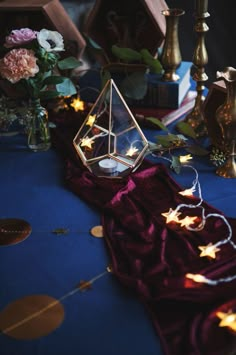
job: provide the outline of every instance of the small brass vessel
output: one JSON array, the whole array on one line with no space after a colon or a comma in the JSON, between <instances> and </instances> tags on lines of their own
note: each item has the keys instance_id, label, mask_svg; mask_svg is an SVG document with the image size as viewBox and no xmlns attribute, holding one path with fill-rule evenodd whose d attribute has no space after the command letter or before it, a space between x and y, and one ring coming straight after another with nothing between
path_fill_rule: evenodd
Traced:
<instances>
[{"instance_id":1,"label":"small brass vessel","mask_svg":"<svg viewBox=\"0 0 236 355\"><path fill-rule=\"evenodd\" d=\"M175 8L170 9L166 9L161 12L165 17L166 21L166 34L162 53L160 59L164 70L163 79L165 81L176 81L180 78L176 73L176 69L180 66L182 59L179 43L178 29L179 25L179 20L180 16L184 15L185 11L181 9Z\"/></svg>"},{"instance_id":2,"label":"small brass vessel","mask_svg":"<svg viewBox=\"0 0 236 355\"><path fill-rule=\"evenodd\" d=\"M218 107L215 114L216 120L220 128L222 137L222 145L225 149L230 151L228 158L225 163L216 170L217 174L223 177L230 178L236 178L235 148L236 136L236 69L232 67L227 67L221 72L217 71L217 78L224 80L226 87L226 97L224 103Z\"/></svg>"}]
</instances>

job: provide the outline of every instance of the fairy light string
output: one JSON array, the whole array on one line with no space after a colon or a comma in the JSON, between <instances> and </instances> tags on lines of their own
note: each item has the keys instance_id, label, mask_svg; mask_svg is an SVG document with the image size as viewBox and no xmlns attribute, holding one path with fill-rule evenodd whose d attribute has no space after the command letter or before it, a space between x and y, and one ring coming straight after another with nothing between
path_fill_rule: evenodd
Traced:
<instances>
[{"instance_id":1,"label":"fairy light string","mask_svg":"<svg viewBox=\"0 0 236 355\"><path fill-rule=\"evenodd\" d=\"M228 232L227 237L219 241L214 244L210 243L205 246L201 246L197 247L201 250L200 257L208 257L214 259L216 258L216 253L221 251L219 247L228 243L236 250L236 245L232 239L232 228L230 224L226 218L222 214L216 213L210 213L206 215L206 212L204 206L202 206L203 200L200 182L199 181L199 175L197 170L193 166L188 164L184 164L184 159L182 163L180 158L181 167L189 168L194 171L195 175L195 179L193 180L191 188L178 193L188 198L187 192L185 195L184 191L195 192L197 193L199 198L199 202L195 204L189 203L191 204L183 203L179 204L175 209L171 208L166 212L161 214L166 218L166 223L174 222L180 224L182 228L183 226L190 231L197 232L203 230L206 224L207 219L212 218L219 218L223 221L227 228ZM213 286L224 283L231 282L236 280L236 275L228 276L223 278L215 279L207 278L205 275L188 273L184 276L198 283L204 283ZM180 218L181 214L180 210L184 208L194 209L201 208L201 221L195 226L190 226L196 224L195 220L200 217L193 218L189 220L189 224L184 221L187 216L183 219ZM162 156L158 156L167 161L172 163L172 160L166 157ZM158 157L153 153L151 154L156 157ZM186 161L191 159L189 156Z\"/></svg>"}]
</instances>

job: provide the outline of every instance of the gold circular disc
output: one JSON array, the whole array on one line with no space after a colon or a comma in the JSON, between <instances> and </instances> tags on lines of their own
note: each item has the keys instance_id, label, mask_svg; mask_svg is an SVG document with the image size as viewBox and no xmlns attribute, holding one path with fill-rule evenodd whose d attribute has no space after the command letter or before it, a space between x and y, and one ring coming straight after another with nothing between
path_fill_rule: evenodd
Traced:
<instances>
[{"instance_id":1,"label":"gold circular disc","mask_svg":"<svg viewBox=\"0 0 236 355\"><path fill-rule=\"evenodd\" d=\"M32 230L32 229L29 223L24 220L20 219L11 218L7 218L5 219L0 219L0 246L2 246L16 244L24 240L31 234Z\"/></svg>"},{"instance_id":2,"label":"gold circular disc","mask_svg":"<svg viewBox=\"0 0 236 355\"><path fill-rule=\"evenodd\" d=\"M104 236L103 233L103 228L100 224L99 226L94 226L90 231L91 235L97 238L102 238Z\"/></svg>"},{"instance_id":3,"label":"gold circular disc","mask_svg":"<svg viewBox=\"0 0 236 355\"><path fill-rule=\"evenodd\" d=\"M62 304L54 298L44 295L33 295L24 297L6 306L0 313L0 328L1 332L13 338L18 339L27 340L39 338L47 335L56 329L62 322L64 318L64 309Z\"/></svg>"}]
</instances>

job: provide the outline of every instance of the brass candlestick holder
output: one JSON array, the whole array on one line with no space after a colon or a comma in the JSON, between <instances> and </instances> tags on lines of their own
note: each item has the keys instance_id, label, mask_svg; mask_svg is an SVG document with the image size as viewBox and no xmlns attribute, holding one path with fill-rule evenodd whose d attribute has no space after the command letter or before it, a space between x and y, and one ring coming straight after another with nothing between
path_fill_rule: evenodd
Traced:
<instances>
[{"instance_id":1,"label":"brass candlestick holder","mask_svg":"<svg viewBox=\"0 0 236 355\"><path fill-rule=\"evenodd\" d=\"M179 43L178 33L179 17L185 14L185 10L174 8L172 9L167 9L160 12L165 16L166 22L166 34L162 53L161 58L161 62L164 69L163 80L166 81L177 81L180 77L176 74L176 70L180 65L182 60Z\"/></svg>"},{"instance_id":2,"label":"brass candlestick holder","mask_svg":"<svg viewBox=\"0 0 236 355\"><path fill-rule=\"evenodd\" d=\"M193 80L196 81L196 86L197 96L195 100L195 104L191 112L186 116L185 120L195 131L197 136L202 136L207 134L207 129L205 124L204 117L202 110L203 102L205 98L203 94L205 87L204 83L208 80L208 76L205 72L205 67L208 62L208 56L205 43L205 35L209 28L206 23L206 18L210 16L207 10L208 6L208 0L195 0L195 17L196 19L194 28L197 35L197 41L194 52L193 57L193 63L196 68L196 70L192 76Z\"/></svg>"}]
</instances>

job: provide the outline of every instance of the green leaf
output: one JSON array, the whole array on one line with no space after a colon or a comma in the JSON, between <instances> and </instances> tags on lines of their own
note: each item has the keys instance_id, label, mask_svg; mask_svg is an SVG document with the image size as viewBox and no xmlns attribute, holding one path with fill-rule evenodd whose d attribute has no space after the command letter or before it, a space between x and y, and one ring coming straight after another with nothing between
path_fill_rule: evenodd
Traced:
<instances>
[{"instance_id":1,"label":"green leaf","mask_svg":"<svg viewBox=\"0 0 236 355\"><path fill-rule=\"evenodd\" d=\"M158 126L159 128L165 131L168 131L168 128L157 118L151 117L147 117L146 119L151 122Z\"/></svg>"},{"instance_id":2,"label":"green leaf","mask_svg":"<svg viewBox=\"0 0 236 355\"><path fill-rule=\"evenodd\" d=\"M195 155L201 156L205 156L209 154L209 151L206 149L200 146L194 145L187 147L186 150L188 152Z\"/></svg>"},{"instance_id":3,"label":"green leaf","mask_svg":"<svg viewBox=\"0 0 236 355\"><path fill-rule=\"evenodd\" d=\"M150 68L151 72L156 74L160 74L163 72L163 68L161 62L157 59L152 56L150 52L146 49L142 49L140 52L142 56L143 62Z\"/></svg>"},{"instance_id":4,"label":"green leaf","mask_svg":"<svg viewBox=\"0 0 236 355\"><path fill-rule=\"evenodd\" d=\"M113 45L112 48L112 52L114 56L123 61L129 63L139 61L143 58L142 57L140 53L130 48L122 48L115 45Z\"/></svg>"},{"instance_id":5,"label":"green leaf","mask_svg":"<svg viewBox=\"0 0 236 355\"><path fill-rule=\"evenodd\" d=\"M103 51L102 47L90 37L88 36L84 33L83 34L85 37L87 44L91 46L92 48L96 49L101 50Z\"/></svg>"},{"instance_id":6,"label":"green leaf","mask_svg":"<svg viewBox=\"0 0 236 355\"><path fill-rule=\"evenodd\" d=\"M64 78L64 81L61 83L56 85L56 90L60 92L62 96L71 96L77 94L77 90L75 86L72 81L68 78Z\"/></svg>"},{"instance_id":7,"label":"green leaf","mask_svg":"<svg viewBox=\"0 0 236 355\"><path fill-rule=\"evenodd\" d=\"M64 70L77 68L77 67L82 65L81 61L77 60L76 58L71 56L71 57L66 58L60 61L58 61L58 67L60 70Z\"/></svg>"},{"instance_id":8,"label":"green leaf","mask_svg":"<svg viewBox=\"0 0 236 355\"><path fill-rule=\"evenodd\" d=\"M143 99L147 92L147 80L143 72L134 72L126 77L122 82L120 86L120 89L123 95L131 99L138 100Z\"/></svg>"},{"instance_id":9,"label":"green leaf","mask_svg":"<svg viewBox=\"0 0 236 355\"><path fill-rule=\"evenodd\" d=\"M46 77L43 82L43 85L55 85L63 82L65 78L61 76L48 76L50 77Z\"/></svg>"},{"instance_id":10,"label":"green leaf","mask_svg":"<svg viewBox=\"0 0 236 355\"><path fill-rule=\"evenodd\" d=\"M178 123L177 123L176 127L181 133L194 139L196 139L196 134L192 127L187 123L183 121L182 121Z\"/></svg>"},{"instance_id":11,"label":"green leaf","mask_svg":"<svg viewBox=\"0 0 236 355\"><path fill-rule=\"evenodd\" d=\"M149 149L149 151L152 151L150 152L155 151L161 151L163 147L157 144L150 141L148 141Z\"/></svg>"},{"instance_id":12,"label":"green leaf","mask_svg":"<svg viewBox=\"0 0 236 355\"><path fill-rule=\"evenodd\" d=\"M173 139L172 135L168 135L170 134L166 135L160 135L156 136L158 144L160 144L164 147L169 147L173 145L173 143L174 139Z\"/></svg>"},{"instance_id":13,"label":"green leaf","mask_svg":"<svg viewBox=\"0 0 236 355\"><path fill-rule=\"evenodd\" d=\"M170 165L171 169L172 169L178 174L180 173L181 169L181 164L179 159L180 158L176 156L172 156L171 167Z\"/></svg>"}]
</instances>

